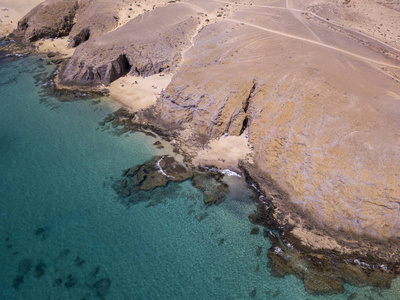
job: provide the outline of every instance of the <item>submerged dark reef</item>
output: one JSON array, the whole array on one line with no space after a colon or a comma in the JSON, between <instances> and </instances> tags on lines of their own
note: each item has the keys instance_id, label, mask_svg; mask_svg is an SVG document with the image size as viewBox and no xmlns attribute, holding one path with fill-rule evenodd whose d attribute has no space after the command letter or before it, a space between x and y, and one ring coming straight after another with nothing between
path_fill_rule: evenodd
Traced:
<instances>
[{"instance_id":1,"label":"submerged dark reef","mask_svg":"<svg viewBox=\"0 0 400 300\"><path fill-rule=\"evenodd\" d=\"M189 179L195 187L203 192L204 203L208 205L218 205L225 200L228 190L228 185L222 181L224 175L216 171L209 171L198 169L192 169L178 162L172 157L166 155L164 156L156 156L151 160L143 164L127 169L122 172L122 178L112 186L117 193L122 203L128 206L143 201L143 197L137 197L136 193L143 191L151 191L158 187L164 187L171 182L181 182Z\"/></svg>"},{"instance_id":2,"label":"submerged dark reef","mask_svg":"<svg viewBox=\"0 0 400 300\"><path fill-rule=\"evenodd\" d=\"M105 270L100 266L91 266L87 265L86 260L75 254L69 249L63 249L56 257L44 257L37 259L24 257L24 255L18 251L12 252L13 256L19 257L19 261L16 270L15 276L11 284L12 288L19 290L21 286L30 281L46 280L53 283L49 288L56 289L68 289L79 288L81 291L84 286L84 294L81 298L97 296L102 299L108 295L112 282L107 276ZM46 232L52 229L40 227L35 230L33 234L40 243L46 243ZM14 245L12 236L11 235L5 239L7 251L13 251Z\"/></svg>"}]
</instances>

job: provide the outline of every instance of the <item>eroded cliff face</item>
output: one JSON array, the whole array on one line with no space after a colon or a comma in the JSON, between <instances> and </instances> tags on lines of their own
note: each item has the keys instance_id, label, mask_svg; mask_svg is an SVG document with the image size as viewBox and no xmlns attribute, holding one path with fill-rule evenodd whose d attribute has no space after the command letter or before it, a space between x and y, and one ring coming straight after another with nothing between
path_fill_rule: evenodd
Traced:
<instances>
[{"instance_id":1,"label":"eroded cliff face","mask_svg":"<svg viewBox=\"0 0 400 300\"><path fill-rule=\"evenodd\" d=\"M131 73L144 76L155 74L167 69L173 69L178 63L181 57L181 51L190 46L190 38L195 34L198 22L193 16L197 12L192 8L182 4L174 4L147 12L114 31L90 40L78 47L60 76L61 83L68 84L91 85L101 83L107 84L124 74ZM161 17L165 15L170 17Z\"/></svg>"},{"instance_id":2,"label":"eroded cliff face","mask_svg":"<svg viewBox=\"0 0 400 300\"><path fill-rule=\"evenodd\" d=\"M124 74L129 73L146 76L166 70L175 72L173 79L154 109L154 114L162 117L164 124L177 124L197 134L211 138L246 133L253 148L253 164L244 164L250 177L256 181L274 209L269 212L281 227L299 241L298 246L320 251L327 250L346 255L353 253L392 262L399 262L400 216L399 212L400 194L399 174L397 167L400 163L400 80L399 42L393 39L394 24L389 26L390 34L383 35L369 31L382 12L398 25L398 11L371 0L344 4L340 1L287 1L221 2L210 1L185 1L169 4L144 13L116 30L82 41L61 73L61 83L68 85L90 85L107 84ZM392 271L399 272L398 265L392 264ZM335 277L340 290L342 280ZM363 31L353 30L361 26ZM345 13L346 19L339 18Z\"/></svg>"},{"instance_id":3,"label":"eroded cliff face","mask_svg":"<svg viewBox=\"0 0 400 300\"><path fill-rule=\"evenodd\" d=\"M25 39L32 42L42 38L58 37L61 36L68 35L74 24L74 20L78 6L78 0L47 0L36 7L23 18L18 24L19 29L24 32Z\"/></svg>"}]
</instances>

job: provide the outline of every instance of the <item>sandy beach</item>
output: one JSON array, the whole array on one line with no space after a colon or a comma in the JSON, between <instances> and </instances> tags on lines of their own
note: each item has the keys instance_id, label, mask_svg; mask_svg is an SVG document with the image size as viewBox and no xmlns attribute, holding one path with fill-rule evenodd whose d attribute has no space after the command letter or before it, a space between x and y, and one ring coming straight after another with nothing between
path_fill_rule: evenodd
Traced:
<instances>
[{"instance_id":1,"label":"sandy beach","mask_svg":"<svg viewBox=\"0 0 400 300\"><path fill-rule=\"evenodd\" d=\"M115 100L120 102L128 107L133 112L143 109L155 104L157 99L165 88L167 87L171 80L172 76L171 74L157 74L146 78L128 75L127 75L118 79L111 83L110 88L110 96Z\"/></svg>"},{"instance_id":2,"label":"sandy beach","mask_svg":"<svg viewBox=\"0 0 400 300\"><path fill-rule=\"evenodd\" d=\"M14 1L0 0L0 36L6 35L10 33L17 27L18 21L22 18L32 9L44 0L24 0Z\"/></svg>"},{"instance_id":3,"label":"sandy beach","mask_svg":"<svg viewBox=\"0 0 400 300\"><path fill-rule=\"evenodd\" d=\"M206 149L198 152L197 156L193 159L192 163L197 166L203 166L212 165L217 167L220 169L228 169L237 170L238 162L239 160L244 159L252 152L251 147L245 134L240 135L242 136L224 136L210 142Z\"/></svg>"},{"instance_id":4,"label":"sandy beach","mask_svg":"<svg viewBox=\"0 0 400 300\"><path fill-rule=\"evenodd\" d=\"M35 42L35 45L39 53L46 53L55 52L59 53L60 56L67 57L71 57L75 50L75 48L70 48L68 47L69 41L68 43L69 39L68 37L61 37L63 38L39 40Z\"/></svg>"}]
</instances>

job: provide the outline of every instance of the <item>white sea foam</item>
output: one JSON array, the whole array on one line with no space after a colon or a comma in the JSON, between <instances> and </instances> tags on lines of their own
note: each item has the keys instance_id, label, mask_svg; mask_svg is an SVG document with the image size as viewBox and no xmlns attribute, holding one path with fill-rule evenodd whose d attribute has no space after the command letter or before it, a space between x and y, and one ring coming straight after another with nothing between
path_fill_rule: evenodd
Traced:
<instances>
[{"instance_id":1,"label":"white sea foam","mask_svg":"<svg viewBox=\"0 0 400 300\"><path fill-rule=\"evenodd\" d=\"M372 267L370 265L364 262L360 262L358 259L354 259L354 261L353 262L359 265L367 267Z\"/></svg>"},{"instance_id":2,"label":"white sea foam","mask_svg":"<svg viewBox=\"0 0 400 300\"><path fill-rule=\"evenodd\" d=\"M278 247L276 247L275 246L274 251L277 255L283 255L284 253L282 249Z\"/></svg>"},{"instance_id":3,"label":"white sea foam","mask_svg":"<svg viewBox=\"0 0 400 300\"><path fill-rule=\"evenodd\" d=\"M242 176L237 173L228 169L225 169L221 171L221 173L228 176L233 176L238 177L242 178L240 177Z\"/></svg>"},{"instance_id":4,"label":"white sea foam","mask_svg":"<svg viewBox=\"0 0 400 300\"><path fill-rule=\"evenodd\" d=\"M11 56L18 57L23 57L26 55L20 54L16 53L18 54L7 54L6 57L13 57Z\"/></svg>"},{"instance_id":5,"label":"white sea foam","mask_svg":"<svg viewBox=\"0 0 400 300\"><path fill-rule=\"evenodd\" d=\"M165 157L162 157L158 160L157 165L158 169L159 167L159 172L163 174L165 176L171 178L175 178L172 176L170 176L165 173L160 165L160 163L163 159Z\"/></svg>"}]
</instances>

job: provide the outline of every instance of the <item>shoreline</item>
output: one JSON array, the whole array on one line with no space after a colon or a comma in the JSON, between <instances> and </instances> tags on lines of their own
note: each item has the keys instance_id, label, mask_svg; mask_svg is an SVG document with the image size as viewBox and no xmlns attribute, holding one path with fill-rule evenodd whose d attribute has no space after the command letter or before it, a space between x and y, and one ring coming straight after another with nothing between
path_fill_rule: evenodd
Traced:
<instances>
[{"instance_id":1,"label":"shoreline","mask_svg":"<svg viewBox=\"0 0 400 300\"><path fill-rule=\"evenodd\" d=\"M251 164L244 161L244 157L238 159L239 164L235 167L229 166L220 161L218 157L212 156L216 148L208 148L208 144L217 143L225 138L227 142L230 138L245 140L243 136L231 137L222 137L216 140L207 140L205 144L196 146L190 145L193 131L189 129L181 131L182 135L175 133L183 128L174 128L170 129L159 123L160 119L156 116L148 117L154 110L154 105L150 104L140 110L131 111L127 105L113 98L113 100L125 105L126 112L121 114L122 121L117 120L116 124L130 127L126 122L130 118L138 122L135 126L145 128L145 130L137 130L146 134L148 129L170 145L172 150L182 155L184 163L195 169L204 168L215 172L215 167L220 174L223 169L238 171L259 196L257 207L257 214L249 217L253 223L261 226L270 230L275 230L279 231L279 238L269 230L267 234L273 245L268 252L268 256L271 261L273 274L279 277L283 277L287 274L292 274L303 280L307 291L311 294L331 294L343 292L343 283L347 282L356 285L369 285L390 288L391 280L397 277L400 273L400 264L378 256L373 256L369 253L360 253L355 246L343 251L343 245L337 244L338 249L329 249L322 247L318 249L304 243L304 240L292 232L293 227L286 222L278 221L287 213L283 212L275 213L275 204L277 199L271 200L270 195L286 197L285 192L279 188L262 187L262 180L258 179L250 174ZM339 233L334 230L326 230L314 223L314 228L307 233L312 233L313 237L326 236L325 240L336 243L335 237ZM364 237L354 234L356 244ZM307 218L295 212L294 219ZM304 271L305 264L311 271L311 275ZM78 87L71 87L66 90L73 91ZM286 249L281 249L283 241L286 245ZM358 274L359 278L352 277L354 273ZM221 156L226 157L226 153L222 152ZM209 158L204 154L211 153ZM367 245L372 240L366 240ZM93 91L100 91L96 87ZM116 83L121 85L121 80ZM223 143L225 147L230 145ZM295 209L293 204L291 210ZM329 283L333 280L334 284Z\"/></svg>"},{"instance_id":2,"label":"shoreline","mask_svg":"<svg viewBox=\"0 0 400 300\"><path fill-rule=\"evenodd\" d=\"M300 206L287 200L287 194L268 175L258 176L259 169L252 164L250 145L244 136L223 136L216 140L202 139L190 128L182 129L179 124L170 124L163 121L160 116L154 115L157 97L166 89L173 75L168 73L163 76L156 74L145 79L128 75L112 82L109 88L103 85L95 87L86 86L62 86L55 77L55 90L67 95L80 91L84 93L100 93L112 98L128 108L120 117L115 124L139 131L142 127L154 132L170 143L172 150L180 151L184 156L183 160L194 168L205 167L216 167L221 170L226 169L240 172L254 189L260 193L259 210L252 221L269 229L279 230L280 238L269 231L268 235L273 244L267 256L272 260L273 272L282 277L287 273L299 276L304 282L310 293L328 293L332 290L339 293L343 291L343 282L350 282L356 285L366 283L388 288L393 274L400 274L400 263L389 261L389 250L385 249L388 245L395 248L399 245L397 241L383 241L350 232L340 232L317 222L303 212ZM68 58L74 50L66 48L63 40L53 41L39 41L31 45L35 54L43 55L46 60L54 61ZM366 250L374 246L377 251L372 254ZM313 270L311 275L303 270L304 266ZM55 56L49 57L49 53L60 48ZM359 277L351 277L352 272ZM286 243L283 248L281 242ZM381 281L375 277L382 277ZM227 151L232 150L233 154Z\"/></svg>"},{"instance_id":3,"label":"shoreline","mask_svg":"<svg viewBox=\"0 0 400 300\"><path fill-rule=\"evenodd\" d=\"M272 264L272 272L277 276L285 276L285 274L293 274L304 281L308 292L312 294L326 294L343 292L342 284L342 277L346 277L345 282L349 282L355 285L366 284L389 288L391 280L400 274L400 264L391 262L381 258L359 253L355 249L342 253L336 250L316 249L303 244L302 240L291 233L292 229L287 223L279 221L280 217L274 214L276 200L283 191L278 188L278 190L262 187L262 180L258 179L250 174L251 165L239 159L240 163L237 168L230 168L223 164L218 164L218 158L211 156L215 164L211 164L209 159L202 157L203 161L196 165L191 162L196 159L193 152L203 155L208 152L214 153L215 149L207 149L207 140L205 144L190 147L191 130L186 130L184 135L186 139L180 139L176 132L183 128L176 127L168 128L157 122L162 121L154 115L153 123L148 114L154 112L152 105L132 113L127 107L119 109L123 111L119 114L120 120L116 118L110 121L121 126L127 127L127 131L134 130L148 135L147 131L153 132L170 145L173 152L179 152L183 157L184 162L195 169L204 167L215 172L212 168L217 167L219 174L224 169L241 172L243 178L259 194L257 214L250 216L251 222L270 230L277 230L280 236L279 238L270 231L266 233L274 245L268 250L268 256ZM67 87L55 85L54 91L62 91L70 95L77 91L100 93L105 91L98 88ZM309 274L304 273L303 263L310 269L315 268L312 281ZM214 143L232 138L245 141L242 135L237 137L222 137L218 140L214 140ZM326 287L328 281L332 281L332 273L335 277L335 286ZM361 279L353 278L349 281L352 272L359 274ZM134 128L130 127L128 120L134 120ZM286 244L286 249L282 249L281 240ZM347 270L347 275L338 272ZM370 274L366 277L360 274ZM273 194L276 199L271 199ZM341 265L337 269L336 265Z\"/></svg>"}]
</instances>

